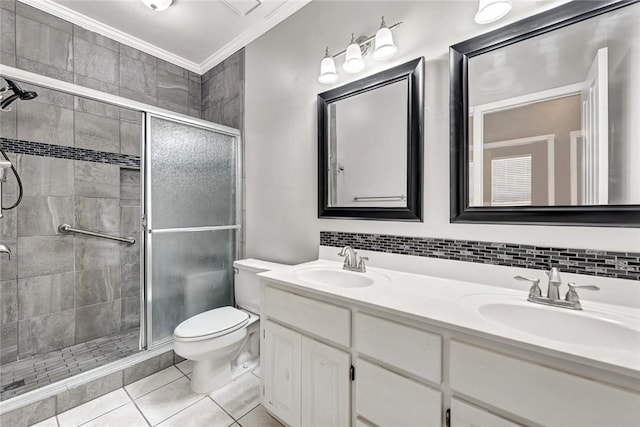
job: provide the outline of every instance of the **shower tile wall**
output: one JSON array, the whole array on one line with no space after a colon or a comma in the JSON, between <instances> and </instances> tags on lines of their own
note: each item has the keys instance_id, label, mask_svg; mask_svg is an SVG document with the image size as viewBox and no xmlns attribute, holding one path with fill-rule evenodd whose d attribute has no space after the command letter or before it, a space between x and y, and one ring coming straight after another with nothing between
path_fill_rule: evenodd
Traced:
<instances>
[{"instance_id":1,"label":"shower tile wall","mask_svg":"<svg viewBox=\"0 0 640 427\"><path fill-rule=\"evenodd\" d=\"M0 0L0 63L58 79L154 105L184 114L201 117L201 76L98 34L14 0ZM84 117L82 125L91 127L90 117ZM98 141L86 141L90 145Z\"/></svg>"},{"instance_id":2,"label":"shower tile wall","mask_svg":"<svg viewBox=\"0 0 640 427\"><path fill-rule=\"evenodd\" d=\"M140 291L139 270L139 243L128 247L122 243L85 236L60 234L56 227L65 222L79 228L102 231L109 234L133 236L139 242L140 194L140 171L118 165L26 154L11 153L11 158L23 179L24 199L17 209L6 212L1 222L1 239L15 251L12 259L3 256L0 270L2 314L2 350L1 359L3 363L84 342L139 326ZM136 155L140 154L142 114L103 103L25 84L27 88L37 91L39 97L31 101L15 103L12 114L2 113L0 136L26 141ZM4 205L15 202L17 188L13 178L5 188Z\"/></svg>"},{"instance_id":3,"label":"shower tile wall","mask_svg":"<svg viewBox=\"0 0 640 427\"><path fill-rule=\"evenodd\" d=\"M11 153L11 161L18 165L26 187L25 200L18 210L8 211L0 224L3 242L15 250L11 263L2 256L0 299L1 363L91 339L95 337L137 326L139 321L139 246L127 247L120 243L57 234L57 225L65 221L77 226L130 235L137 234L140 208L139 172L114 165ZM0 0L0 63L201 118L201 76L14 0ZM36 87L39 97L27 103L14 103L12 112L0 114L0 137L140 156L140 114L106 104ZM5 203L11 203L15 196L15 182L5 186L6 194Z\"/></svg>"},{"instance_id":4,"label":"shower tile wall","mask_svg":"<svg viewBox=\"0 0 640 427\"><path fill-rule=\"evenodd\" d=\"M241 133L241 152L244 157L244 137L243 133L244 123L244 72L245 54L244 47L207 72L202 77L202 111L204 119L239 129ZM240 230L240 257L244 257L246 244L246 234L245 230L246 218L245 212L246 200L246 180L244 167L242 173L242 192L243 196L241 210L241 222L243 226ZM243 157L242 164L246 164Z\"/></svg>"}]
</instances>

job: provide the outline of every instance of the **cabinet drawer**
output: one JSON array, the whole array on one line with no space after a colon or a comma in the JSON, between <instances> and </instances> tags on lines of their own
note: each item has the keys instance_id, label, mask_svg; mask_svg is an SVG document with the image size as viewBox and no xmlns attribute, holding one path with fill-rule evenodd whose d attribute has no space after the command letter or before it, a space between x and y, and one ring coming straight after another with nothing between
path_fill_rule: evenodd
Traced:
<instances>
[{"instance_id":1,"label":"cabinet drawer","mask_svg":"<svg viewBox=\"0 0 640 427\"><path fill-rule=\"evenodd\" d=\"M349 309L307 298L266 286L264 292L263 313L269 317L290 325L346 347L350 347L351 339L351 313Z\"/></svg>"},{"instance_id":2,"label":"cabinet drawer","mask_svg":"<svg viewBox=\"0 0 640 427\"><path fill-rule=\"evenodd\" d=\"M355 347L358 352L372 357L378 360L412 373L427 380L437 383L441 383L442 338L438 335L427 332L391 321L362 313L357 313L355 317Z\"/></svg>"},{"instance_id":3,"label":"cabinet drawer","mask_svg":"<svg viewBox=\"0 0 640 427\"><path fill-rule=\"evenodd\" d=\"M497 416L485 410L476 407L456 398L452 398L451 405L451 427L520 427L520 425Z\"/></svg>"},{"instance_id":4,"label":"cabinet drawer","mask_svg":"<svg viewBox=\"0 0 640 427\"><path fill-rule=\"evenodd\" d=\"M450 382L452 390L462 393L537 423L547 426L578 426L585 427L618 426L637 426L640 418L640 395L580 377L486 350L457 342L452 342L450 350Z\"/></svg>"},{"instance_id":5,"label":"cabinet drawer","mask_svg":"<svg viewBox=\"0 0 640 427\"><path fill-rule=\"evenodd\" d=\"M419 383L396 374L361 359L357 359L356 374L356 413L380 427L413 427L417 426L428 427L441 427L441 407L442 397L440 392Z\"/></svg>"}]
</instances>

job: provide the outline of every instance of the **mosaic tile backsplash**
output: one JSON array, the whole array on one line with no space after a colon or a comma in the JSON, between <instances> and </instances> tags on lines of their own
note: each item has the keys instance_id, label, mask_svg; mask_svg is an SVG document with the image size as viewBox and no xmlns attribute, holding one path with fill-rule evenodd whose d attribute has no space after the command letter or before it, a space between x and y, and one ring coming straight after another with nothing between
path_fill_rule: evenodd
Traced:
<instances>
[{"instance_id":1,"label":"mosaic tile backsplash","mask_svg":"<svg viewBox=\"0 0 640 427\"><path fill-rule=\"evenodd\" d=\"M552 266L557 266L564 272L634 280L640 280L640 253L546 247L517 244L446 239L436 238L357 233L320 231L320 244L324 246L342 247L348 245L355 249L434 258L535 269L548 269Z\"/></svg>"},{"instance_id":2,"label":"mosaic tile backsplash","mask_svg":"<svg viewBox=\"0 0 640 427\"><path fill-rule=\"evenodd\" d=\"M140 158L139 156L108 152L58 145L49 144L37 142L18 140L0 137L0 145L5 151L14 153L74 160L88 161L92 162L110 164L126 167L136 168L140 168Z\"/></svg>"}]
</instances>

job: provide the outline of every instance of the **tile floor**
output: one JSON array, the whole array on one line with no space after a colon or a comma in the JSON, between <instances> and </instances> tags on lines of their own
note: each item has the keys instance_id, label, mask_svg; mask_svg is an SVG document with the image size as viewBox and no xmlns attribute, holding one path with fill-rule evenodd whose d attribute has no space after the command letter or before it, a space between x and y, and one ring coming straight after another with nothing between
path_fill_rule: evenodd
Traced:
<instances>
[{"instance_id":1,"label":"tile floor","mask_svg":"<svg viewBox=\"0 0 640 427\"><path fill-rule=\"evenodd\" d=\"M8 399L72 376L121 359L139 351L139 328L134 328L110 336L104 337L51 352L4 364L0 366L0 400L4 401Z\"/></svg>"},{"instance_id":2,"label":"tile floor","mask_svg":"<svg viewBox=\"0 0 640 427\"><path fill-rule=\"evenodd\" d=\"M173 427L281 427L280 423L268 415L260 403L259 392L260 388L259 369L250 374L243 375L227 386L208 395L193 394L190 389L189 382L192 366L190 361L183 362L81 405L35 425L37 427L112 427L145 427L150 426Z\"/></svg>"}]
</instances>

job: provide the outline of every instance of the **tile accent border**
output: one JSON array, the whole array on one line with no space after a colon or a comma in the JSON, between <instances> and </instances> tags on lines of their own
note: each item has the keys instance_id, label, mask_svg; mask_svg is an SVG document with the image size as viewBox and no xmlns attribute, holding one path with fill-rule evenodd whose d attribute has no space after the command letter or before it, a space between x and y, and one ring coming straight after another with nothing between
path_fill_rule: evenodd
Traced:
<instances>
[{"instance_id":1,"label":"tile accent border","mask_svg":"<svg viewBox=\"0 0 640 427\"><path fill-rule=\"evenodd\" d=\"M0 145L5 151L17 154L23 154L47 157L51 157L72 160L77 160L117 165L123 167L140 168L140 156L129 155L116 153L99 151L87 149L65 146L5 138L0 137Z\"/></svg>"},{"instance_id":2,"label":"tile accent border","mask_svg":"<svg viewBox=\"0 0 640 427\"><path fill-rule=\"evenodd\" d=\"M342 247L348 245L355 249L469 262L536 269L548 269L553 265L566 272L596 276L633 280L640 280L640 253L545 247L518 244L459 240L435 238L325 231L320 231L320 245L325 246Z\"/></svg>"}]
</instances>

